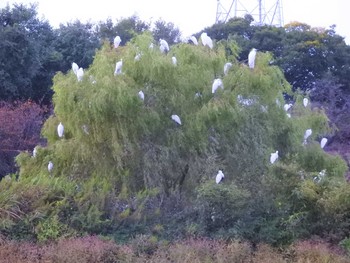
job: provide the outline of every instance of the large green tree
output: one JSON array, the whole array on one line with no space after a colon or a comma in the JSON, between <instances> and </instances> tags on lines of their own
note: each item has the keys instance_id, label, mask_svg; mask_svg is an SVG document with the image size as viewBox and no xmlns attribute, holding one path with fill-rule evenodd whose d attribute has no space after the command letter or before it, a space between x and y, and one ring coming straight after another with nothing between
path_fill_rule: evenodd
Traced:
<instances>
[{"instance_id":1,"label":"large green tree","mask_svg":"<svg viewBox=\"0 0 350 263\"><path fill-rule=\"evenodd\" d=\"M96 55L93 64L86 70L82 81L78 81L73 72L59 73L54 78L54 114L45 124L42 133L48 141L47 147L39 147L35 157L28 153L22 153L17 159L20 169L18 182L10 180L0 186L1 193L0 230L4 235L36 238L40 240L57 238L63 235L76 235L84 232L115 235L118 240L125 235L154 232L161 237L175 238L186 235L201 235L231 238L245 238L255 242L262 241L277 244L289 242L297 237L324 233L313 226L315 220L322 222L322 215L327 213L327 220L331 220L333 215L324 208L332 202L328 194L334 190L334 185L346 188L343 176L346 166L340 158L328 155L319 147L319 137L330 132L324 112L302 106L302 96L295 94L296 102L290 119L283 108L283 91L292 95L289 85L278 67L269 65L270 54L258 53L255 68L251 69L237 61L237 46L231 41L220 41L212 50L207 47L181 43L171 47L168 54L161 53L158 48L149 48L151 42L156 43L149 32L137 37L124 47L115 49L107 42ZM217 77L222 79L224 87L212 92L212 84ZM215 184L215 176L220 168L226 176L221 184ZM123 60L122 74L114 75L115 63ZM272 165L269 160L270 154L279 150L279 160ZM64 126L64 137L57 137L57 125L61 122ZM336 230L347 235L343 227L327 225L327 231ZM305 129L313 129L311 136L303 146ZM223 71L227 60L234 64L226 76ZM324 169L326 173L320 182L312 180ZM47 171L50 160L55 165L51 171ZM345 212L341 205L335 217ZM177 65L172 64L172 55L177 57ZM174 121L174 114L179 116L181 124Z\"/></svg>"},{"instance_id":2,"label":"large green tree","mask_svg":"<svg viewBox=\"0 0 350 263\"><path fill-rule=\"evenodd\" d=\"M15 4L11 9L9 5L0 10L0 62L0 98L8 100L23 99L31 98L40 101L47 101L51 98L50 93L50 88L51 80L56 70L57 57L53 45L55 38L51 27L47 21L38 19L35 5L26 6L21 4Z\"/></svg>"}]
</instances>

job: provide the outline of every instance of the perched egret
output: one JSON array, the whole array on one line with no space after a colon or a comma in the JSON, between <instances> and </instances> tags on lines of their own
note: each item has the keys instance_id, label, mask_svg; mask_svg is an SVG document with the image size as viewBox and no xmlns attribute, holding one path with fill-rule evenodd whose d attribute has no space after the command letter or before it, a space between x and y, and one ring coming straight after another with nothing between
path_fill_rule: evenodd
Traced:
<instances>
[{"instance_id":1,"label":"perched egret","mask_svg":"<svg viewBox=\"0 0 350 263\"><path fill-rule=\"evenodd\" d=\"M211 38L206 34L208 33L203 32L201 35L201 39L203 46L208 46L211 50L213 47L213 42Z\"/></svg>"},{"instance_id":2,"label":"perched egret","mask_svg":"<svg viewBox=\"0 0 350 263\"><path fill-rule=\"evenodd\" d=\"M271 153L270 159L270 163L272 164L278 159L279 155L278 156L278 151L274 152L276 153Z\"/></svg>"},{"instance_id":3,"label":"perched egret","mask_svg":"<svg viewBox=\"0 0 350 263\"><path fill-rule=\"evenodd\" d=\"M175 56L173 56L172 59L173 66L174 64L176 67L177 63L177 60Z\"/></svg>"},{"instance_id":4,"label":"perched egret","mask_svg":"<svg viewBox=\"0 0 350 263\"><path fill-rule=\"evenodd\" d=\"M328 141L328 139L326 138L322 138L320 144L321 148L323 149L327 143Z\"/></svg>"},{"instance_id":5,"label":"perched egret","mask_svg":"<svg viewBox=\"0 0 350 263\"><path fill-rule=\"evenodd\" d=\"M64 131L64 127L61 122L60 122L58 126L57 127L57 131L58 135L60 138L63 137Z\"/></svg>"},{"instance_id":6,"label":"perched egret","mask_svg":"<svg viewBox=\"0 0 350 263\"><path fill-rule=\"evenodd\" d=\"M135 56L134 60L137 61L139 61L141 57L141 54L139 53Z\"/></svg>"},{"instance_id":7,"label":"perched egret","mask_svg":"<svg viewBox=\"0 0 350 263\"><path fill-rule=\"evenodd\" d=\"M222 90L223 89L224 89L223 83L221 79L217 78L219 79L215 79L212 85L212 93L213 95L220 86Z\"/></svg>"},{"instance_id":8,"label":"perched egret","mask_svg":"<svg viewBox=\"0 0 350 263\"><path fill-rule=\"evenodd\" d=\"M118 48L119 44L120 46L121 40L120 36L116 36L114 39L114 48Z\"/></svg>"},{"instance_id":9,"label":"perched egret","mask_svg":"<svg viewBox=\"0 0 350 263\"><path fill-rule=\"evenodd\" d=\"M160 41L160 51L163 53L165 53L169 51L169 46L166 40L162 39L158 40Z\"/></svg>"},{"instance_id":10,"label":"perched egret","mask_svg":"<svg viewBox=\"0 0 350 263\"><path fill-rule=\"evenodd\" d=\"M287 112L293 105L294 104L285 104L284 106L284 110Z\"/></svg>"},{"instance_id":11,"label":"perched egret","mask_svg":"<svg viewBox=\"0 0 350 263\"><path fill-rule=\"evenodd\" d=\"M222 180L224 177L224 175L222 171L220 170L219 170L217 175L216 176L216 184L219 184Z\"/></svg>"},{"instance_id":12,"label":"perched egret","mask_svg":"<svg viewBox=\"0 0 350 263\"><path fill-rule=\"evenodd\" d=\"M139 91L138 94L139 98L142 100L144 100L144 95L143 91Z\"/></svg>"},{"instance_id":13,"label":"perched egret","mask_svg":"<svg viewBox=\"0 0 350 263\"><path fill-rule=\"evenodd\" d=\"M248 62L249 68L254 69L255 65L255 61L256 55L257 50L254 47L250 52L248 56Z\"/></svg>"},{"instance_id":14,"label":"perched egret","mask_svg":"<svg viewBox=\"0 0 350 263\"><path fill-rule=\"evenodd\" d=\"M53 164L50 160L48 164L48 170L50 174L53 169Z\"/></svg>"},{"instance_id":15,"label":"perched egret","mask_svg":"<svg viewBox=\"0 0 350 263\"><path fill-rule=\"evenodd\" d=\"M304 107L307 107L309 101L306 97L305 99L304 97L303 102Z\"/></svg>"},{"instance_id":16,"label":"perched egret","mask_svg":"<svg viewBox=\"0 0 350 263\"><path fill-rule=\"evenodd\" d=\"M182 124L179 116L177 115L172 115L171 118L173 120L178 124L181 125Z\"/></svg>"},{"instance_id":17,"label":"perched egret","mask_svg":"<svg viewBox=\"0 0 350 263\"><path fill-rule=\"evenodd\" d=\"M225 64L224 67L224 74L227 75L229 70L232 66L232 63L229 62Z\"/></svg>"},{"instance_id":18,"label":"perched egret","mask_svg":"<svg viewBox=\"0 0 350 263\"><path fill-rule=\"evenodd\" d=\"M82 81L84 75L84 71L83 68L79 68L76 75L77 75L77 77L78 81Z\"/></svg>"},{"instance_id":19,"label":"perched egret","mask_svg":"<svg viewBox=\"0 0 350 263\"><path fill-rule=\"evenodd\" d=\"M195 36L192 36L189 38L190 42L191 40L193 44L197 46L198 44L198 42Z\"/></svg>"},{"instance_id":20,"label":"perched egret","mask_svg":"<svg viewBox=\"0 0 350 263\"><path fill-rule=\"evenodd\" d=\"M304 134L304 144L306 144L307 138L309 138L312 133L312 130L311 129L307 129Z\"/></svg>"},{"instance_id":21,"label":"perched egret","mask_svg":"<svg viewBox=\"0 0 350 263\"><path fill-rule=\"evenodd\" d=\"M123 63L122 59L116 63L116 65L114 75L117 75L122 74L122 67Z\"/></svg>"},{"instance_id":22,"label":"perched egret","mask_svg":"<svg viewBox=\"0 0 350 263\"><path fill-rule=\"evenodd\" d=\"M84 132L84 133L88 135L89 134L89 130L87 125L85 123L83 126L82 124L82 128Z\"/></svg>"},{"instance_id":23,"label":"perched egret","mask_svg":"<svg viewBox=\"0 0 350 263\"><path fill-rule=\"evenodd\" d=\"M33 155L31 155L35 158L37 154L37 148L36 146L33 150Z\"/></svg>"},{"instance_id":24,"label":"perched egret","mask_svg":"<svg viewBox=\"0 0 350 263\"><path fill-rule=\"evenodd\" d=\"M74 61L72 64L72 69L75 75L77 75L78 69L79 71L79 67Z\"/></svg>"}]
</instances>

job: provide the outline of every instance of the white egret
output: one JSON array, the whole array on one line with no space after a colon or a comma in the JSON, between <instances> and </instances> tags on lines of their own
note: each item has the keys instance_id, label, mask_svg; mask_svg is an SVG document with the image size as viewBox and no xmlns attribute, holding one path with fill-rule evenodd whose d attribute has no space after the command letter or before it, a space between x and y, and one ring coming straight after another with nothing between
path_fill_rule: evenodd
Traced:
<instances>
[{"instance_id":1,"label":"white egret","mask_svg":"<svg viewBox=\"0 0 350 263\"><path fill-rule=\"evenodd\" d=\"M174 64L176 67L177 63L177 60L175 56L173 56L172 59L173 66Z\"/></svg>"},{"instance_id":2,"label":"white egret","mask_svg":"<svg viewBox=\"0 0 350 263\"><path fill-rule=\"evenodd\" d=\"M74 61L72 64L72 69L75 75L77 75L78 69L79 71L79 67Z\"/></svg>"},{"instance_id":3,"label":"white egret","mask_svg":"<svg viewBox=\"0 0 350 263\"><path fill-rule=\"evenodd\" d=\"M206 34L208 33L203 32L201 35L201 39L203 46L208 46L211 50L213 47L213 42L211 38Z\"/></svg>"},{"instance_id":4,"label":"white egret","mask_svg":"<svg viewBox=\"0 0 350 263\"><path fill-rule=\"evenodd\" d=\"M118 75L123 73L122 72L123 60L122 59L116 63L116 65L114 75Z\"/></svg>"},{"instance_id":5,"label":"white egret","mask_svg":"<svg viewBox=\"0 0 350 263\"><path fill-rule=\"evenodd\" d=\"M37 154L37 147L34 147L33 151L33 155L31 155L35 158Z\"/></svg>"},{"instance_id":6,"label":"white egret","mask_svg":"<svg viewBox=\"0 0 350 263\"><path fill-rule=\"evenodd\" d=\"M306 97L305 99L304 97L303 102L304 107L307 107L309 101Z\"/></svg>"},{"instance_id":7,"label":"white egret","mask_svg":"<svg viewBox=\"0 0 350 263\"><path fill-rule=\"evenodd\" d=\"M144 95L143 91L139 91L138 94L139 98L142 100L144 100Z\"/></svg>"},{"instance_id":8,"label":"white egret","mask_svg":"<svg viewBox=\"0 0 350 263\"><path fill-rule=\"evenodd\" d=\"M215 79L213 82L212 87L212 93L213 95L220 86L222 90L223 89L224 89L223 83L221 79L217 78L219 79Z\"/></svg>"},{"instance_id":9,"label":"white egret","mask_svg":"<svg viewBox=\"0 0 350 263\"><path fill-rule=\"evenodd\" d=\"M169 51L169 46L166 40L162 39L158 40L160 41L160 51L163 53L165 53Z\"/></svg>"},{"instance_id":10,"label":"white egret","mask_svg":"<svg viewBox=\"0 0 350 263\"><path fill-rule=\"evenodd\" d=\"M85 123L83 126L82 124L82 128L84 132L84 133L88 135L89 134L89 130L87 125Z\"/></svg>"},{"instance_id":11,"label":"white egret","mask_svg":"<svg viewBox=\"0 0 350 263\"><path fill-rule=\"evenodd\" d=\"M198 46L198 42L195 36L192 36L188 39L193 42L194 45Z\"/></svg>"},{"instance_id":12,"label":"white egret","mask_svg":"<svg viewBox=\"0 0 350 263\"><path fill-rule=\"evenodd\" d=\"M141 57L141 53L139 53L135 56L134 60L136 61L139 61Z\"/></svg>"},{"instance_id":13,"label":"white egret","mask_svg":"<svg viewBox=\"0 0 350 263\"><path fill-rule=\"evenodd\" d=\"M227 75L229 70L232 66L232 63L228 62L224 65L224 74Z\"/></svg>"},{"instance_id":14,"label":"white egret","mask_svg":"<svg viewBox=\"0 0 350 263\"><path fill-rule=\"evenodd\" d=\"M270 159L270 163L272 164L278 159L279 155L278 156L278 151L274 152L276 153L271 153Z\"/></svg>"},{"instance_id":15,"label":"white egret","mask_svg":"<svg viewBox=\"0 0 350 263\"><path fill-rule=\"evenodd\" d=\"M326 138L322 138L320 144L321 148L323 149L327 143L328 141L328 139Z\"/></svg>"},{"instance_id":16,"label":"white egret","mask_svg":"<svg viewBox=\"0 0 350 263\"><path fill-rule=\"evenodd\" d=\"M118 48L119 44L120 46L121 40L120 36L116 36L114 39L114 48Z\"/></svg>"},{"instance_id":17,"label":"white egret","mask_svg":"<svg viewBox=\"0 0 350 263\"><path fill-rule=\"evenodd\" d=\"M58 126L57 127L57 131L58 135L60 138L63 137L64 131L64 127L62 123L60 122Z\"/></svg>"},{"instance_id":18,"label":"white egret","mask_svg":"<svg viewBox=\"0 0 350 263\"><path fill-rule=\"evenodd\" d=\"M312 134L312 129L307 129L304 134L304 140L306 141L308 137Z\"/></svg>"},{"instance_id":19,"label":"white egret","mask_svg":"<svg viewBox=\"0 0 350 263\"><path fill-rule=\"evenodd\" d=\"M77 75L77 77L78 81L82 81L84 75L84 71L83 68L79 68L76 75Z\"/></svg>"},{"instance_id":20,"label":"white egret","mask_svg":"<svg viewBox=\"0 0 350 263\"><path fill-rule=\"evenodd\" d=\"M287 112L293 105L294 104L285 104L284 106L284 110Z\"/></svg>"},{"instance_id":21,"label":"white egret","mask_svg":"<svg viewBox=\"0 0 350 263\"><path fill-rule=\"evenodd\" d=\"M48 164L48 170L50 174L53 169L53 165L54 166L52 162L50 160Z\"/></svg>"},{"instance_id":22,"label":"white egret","mask_svg":"<svg viewBox=\"0 0 350 263\"><path fill-rule=\"evenodd\" d=\"M178 124L181 125L182 124L179 116L177 115L172 115L171 118L173 120Z\"/></svg>"},{"instance_id":23,"label":"white egret","mask_svg":"<svg viewBox=\"0 0 350 263\"><path fill-rule=\"evenodd\" d=\"M216 184L219 184L222 180L224 177L224 175L222 171L220 170L219 170L217 175L216 176Z\"/></svg>"},{"instance_id":24,"label":"white egret","mask_svg":"<svg viewBox=\"0 0 350 263\"><path fill-rule=\"evenodd\" d=\"M250 52L248 56L248 62L249 68L254 69L255 65L255 61L256 55L257 50L254 47Z\"/></svg>"}]
</instances>

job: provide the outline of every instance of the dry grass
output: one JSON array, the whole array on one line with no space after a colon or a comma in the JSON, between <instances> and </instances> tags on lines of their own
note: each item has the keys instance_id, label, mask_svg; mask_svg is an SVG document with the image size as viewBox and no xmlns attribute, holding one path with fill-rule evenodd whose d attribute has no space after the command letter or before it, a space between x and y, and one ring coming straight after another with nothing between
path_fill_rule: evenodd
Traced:
<instances>
[{"instance_id":1,"label":"dry grass","mask_svg":"<svg viewBox=\"0 0 350 263\"><path fill-rule=\"evenodd\" d=\"M88 237L69 239L58 241L60 242L44 245L39 245L26 242L19 242L0 240L0 263L80 263L97 263L101 262L105 263L120 262L151 262L162 263L173 262L190 263L215 262L222 263L226 262L235 263L288 263L292 262L301 263L341 263L350 262L350 258L343 255L336 249L330 248L328 244L320 242L308 241L299 242L282 251L282 252L268 245L262 244L254 249L246 242L233 241L228 243L223 241L204 239L189 239L166 245L159 243L152 251L146 250L142 253L136 244L140 244L140 240L129 245L118 245L111 241L106 241L94 236L88 236ZM142 245L146 245L148 239L143 238ZM154 247L154 241L151 241Z\"/></svg>"}]
</instances>

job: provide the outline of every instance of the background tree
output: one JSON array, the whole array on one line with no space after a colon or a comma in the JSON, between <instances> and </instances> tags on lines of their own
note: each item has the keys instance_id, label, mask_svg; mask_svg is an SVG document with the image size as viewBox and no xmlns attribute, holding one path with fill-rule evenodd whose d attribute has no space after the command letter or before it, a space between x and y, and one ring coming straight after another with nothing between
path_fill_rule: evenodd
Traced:
<instances>
[{"instance_id":1,"label":"background tree","mask_svg":"<svg viewBox=\"0 0 350 263\"><path fill-rule=\"evenodd\" d=\"M161 19L159 19L154 23L154 27L152 31L153 36L156 41L159 41L159 39L163 39L167 41L169 45L171 45L180 41L181 33L179 29L171 22L167 22Z\"/></svg>"},{"instance_id":2,"label":"background tree","mask_svg":"<svg viewBox=\"0 0 350 263\"><path fill-rule=\"evenodd\" d=\"M121 37L122 41L120 45L126 45L132 38L141 33L149 29L150 25L141 20L135 15L129 17L118 20L116 24L113 24L113 21L110 19L108 19L104 22L99 22L97 29L97 33L101 39L101 40L106 39L112 43L114 39L117 35Z\"/></svg>"},{"instance_id":3,"label":"background tree","mask_svg":"<svg viewBox=\"0 0 350 263\"><path fill-rule=\"evenodd\" d=\"M51 80L57 68L57 55L53 48L54 36L52 29L48 22L37 18L37 8L34 4L27 7L21 4L19 5L15 4L12 8L8 6L0 10L0 55L1 59L0 68L0 98L7 100L24 99L33 99L41 102L43 101L47 103L51 97L47 95L50 91Z\"/></svg>"},{"instance_id":4,"label":"background tree","mask_svg":"<svg viewBox=\"0 0 350 263\"><path fill-rule=\"evenodd\" d=\"M71 68L72 61L76 63L83 68L88 68L92 61L97 48L100 47L100 41L94 30L94 25L88 22L84 24L77 20L71 23L61 24L59 28L55 30L56 40L54 44L55 50L59 53L60 59L60 66L59 71L65 72Z\"/></svg>"}]
</instances>

